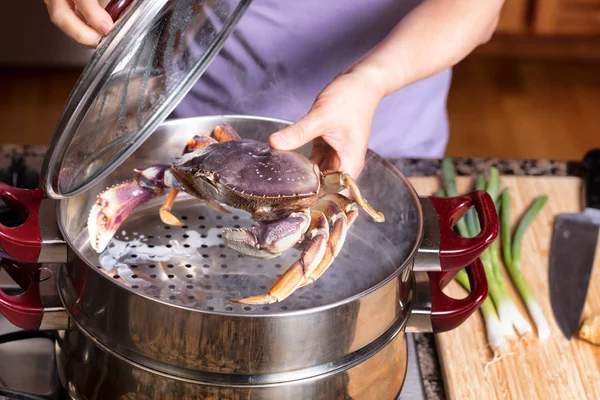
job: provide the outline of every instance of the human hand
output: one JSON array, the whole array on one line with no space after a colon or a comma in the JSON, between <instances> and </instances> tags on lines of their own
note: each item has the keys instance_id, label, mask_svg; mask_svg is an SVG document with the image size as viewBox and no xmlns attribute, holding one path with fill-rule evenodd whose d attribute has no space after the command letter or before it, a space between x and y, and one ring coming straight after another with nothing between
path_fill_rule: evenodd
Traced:
<instances>
[{"instance_id":1,"label":"human hand","mask_svg":"<svg viewBox=\"0 0 600 400\"><path fill-rule=\"evenodd\" d=\"M351 70L336 77L318 96L311 109L305 116L295 123L270 136L270 145L274 148L282 150L295 150L313 139L313 147L311 158L322 170L340 170L346 172L356 179L363 169L373 117L376 109L383 96L383 90L366 73L356 70Z\"/></svg>"},{"instance_id":2,"label":"human hand","mask_svg":"<svg viewBox=\"0 0 600 400\"><path fill-rule=\"evenodd\" d=\"M114 23L107 11L103 8L106 4L101 5L99 0L44 0L48 10L51 21L69 37L82 45L93 48L97 46L103 35L108 34L112 28ZM108 0L104 0L103 3L108 3Z\"/></svg>"}]
</instances>

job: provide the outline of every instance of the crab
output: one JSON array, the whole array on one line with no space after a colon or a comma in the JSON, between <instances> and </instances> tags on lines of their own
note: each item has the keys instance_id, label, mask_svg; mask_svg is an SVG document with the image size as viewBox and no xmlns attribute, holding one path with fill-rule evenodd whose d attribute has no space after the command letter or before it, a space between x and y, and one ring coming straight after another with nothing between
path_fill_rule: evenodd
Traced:
<instances>
[{"instance_id":1,"label":"crab","mask_svg":"<svg viewBox=\"0 0 600 400\"><path fill-rule=\"evenodd\" d=\"M215 127L209 136L194 136L186 145L181 156L169 165L154 165L144 169L135 169L134 178L109 188L99 195L89 214L88 229L91 247L99 254L104 250L125 219L137 208L154 197L169 192L159 211L160 219L167 225L184 226L171 211L178 193L183 192L196 198L207 206L224 213L230 213L224 206L228 206L249 212L258 225L247 229L237 228L225 229L221 236L226 246L245 255L260 259L273 259L292 247L302 248L302 254L271 287L267 293L230 301L247 304L268 304L282 301L299 288L313 283L327 270L341 250L349 227L355 222L361 208L374 222L384 222L384 215L374 210L363 197L355 180L349 175L340 171L321 171L317 165L297 152L277 150L262 142L241 138L231 126L222 124Z\"/></svg>"}]
</instances>

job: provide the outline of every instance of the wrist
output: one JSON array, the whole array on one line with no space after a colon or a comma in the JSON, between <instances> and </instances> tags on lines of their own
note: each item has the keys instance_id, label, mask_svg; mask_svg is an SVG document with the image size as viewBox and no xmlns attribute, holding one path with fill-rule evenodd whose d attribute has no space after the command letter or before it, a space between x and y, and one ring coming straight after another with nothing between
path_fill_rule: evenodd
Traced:
<instances>
[{"instance_id":1,"label":"wrist","mask_svg":"<svg viewBox=\"0 0 600 400\"><path fill-rule=\"evenodd\" d=\"M342 73L342 76L345 76L357 83L358 86L365 91L378 103L386 96L389 94L389 89L387 83L381 70L375 66L373 66L360 62L353 65Z\"/></svg>"}]
</instances>

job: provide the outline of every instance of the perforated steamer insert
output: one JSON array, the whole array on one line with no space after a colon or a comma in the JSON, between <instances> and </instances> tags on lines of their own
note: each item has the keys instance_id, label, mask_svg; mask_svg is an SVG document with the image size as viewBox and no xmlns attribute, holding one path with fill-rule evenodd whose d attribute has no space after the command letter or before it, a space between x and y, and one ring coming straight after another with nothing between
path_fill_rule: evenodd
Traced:
<instances>
[{"instance_id":1,"label":"perforated steamer insert","mask_svg":"<svg viewBox=\"0 0 600 400\"><path fill-rule=\"evenodd\" d=\"M286 313L328 305L348 299L367 291L391 276L411 258L420 239L422 220L415 192L399 176L396 170L376 154L369 152L365 169L358 180L363 194L374 207L385 214L385 223L375 223L361 209L356 221L349 229L341 252L328 269L316 282L299 289L282 302L266 305L248 305L235 303L229 300L265 293L271 286L300 256L302 248L292 248L275 258L266 260L246 256L225 246L221 237L225 228L247 228L257 224L248 213L228 206L229 215L213 210L197 199L181 193L171 211L186 225L182 227L165 225L160 219L158 211L167 194L150 200L127 218L105 250L99 256L89 245L86 229L81 230L74 244L88 261L114 282L134 292L162 302L201 311L240 314L263 314ZM289 123L283 121L244 117L215 117L206 119L172 121L164 125L141 146L136 155L129 158L113 174L98 185L95 192L132 177L133 169L171 161L193 134L208 135L216 123L227 122L245 137L265 142L271 132ZM75 219L81 221L87 220L88 206L82 208L83 215ZM308 145L298 150L301 154L308 155L312 148ZM95 202L95 195L90 193L87 203Z\"/></svg>"},{"instance_id":2,"label":"perforated steamer insert","mask_svg":"<svg viewBox=\"0 0 600 400\"><path fill-rule=\"evenodd\" d=\"M399 267L380 244L384 239L374 228L365 232L358 222L350 228L343 250L326 272L314 283L298 290L291 296L282 302L269 305L246 305L234 303L229 300L267 292L276 279L300 257L301 250L293 248L273 259L265 260L245 256L225 246L220 236L225 227L249 227L256 224L246 212L230 208L232 214L223 214L211 209L189 196L183 197L174 207L174 214L187 224L182 227L164 225L158 216L158 206L148 208L131 216L126 222L104 252L99 256L98 269L119 283L141 294L173 304L206 311L245 313L273 313L299 310L326 305L348 298L367 290L393 273Z\"/></svg>"}]
</instances>

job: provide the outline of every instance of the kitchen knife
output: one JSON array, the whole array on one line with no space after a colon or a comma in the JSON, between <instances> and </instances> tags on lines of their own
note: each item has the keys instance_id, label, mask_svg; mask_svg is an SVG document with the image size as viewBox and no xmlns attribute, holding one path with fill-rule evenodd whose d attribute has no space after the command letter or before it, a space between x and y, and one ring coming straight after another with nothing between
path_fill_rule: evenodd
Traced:
<instances>
[{"instance_id":1,"label":"kitchen knife","mask_svg":"<svg viewBox=\"0 0 600 400\"><path fill-rule=\"evenodd\" d=\"M587 172L584 183L584 211L576 214L562 214L556 217L551 247L549 277L550 295L553 312L558 325L566 338L570 340L578 328L587 293L596 251L596 246L600 224L600 148L587 153L582 163Z\"/></svg>"}]
</instances>

